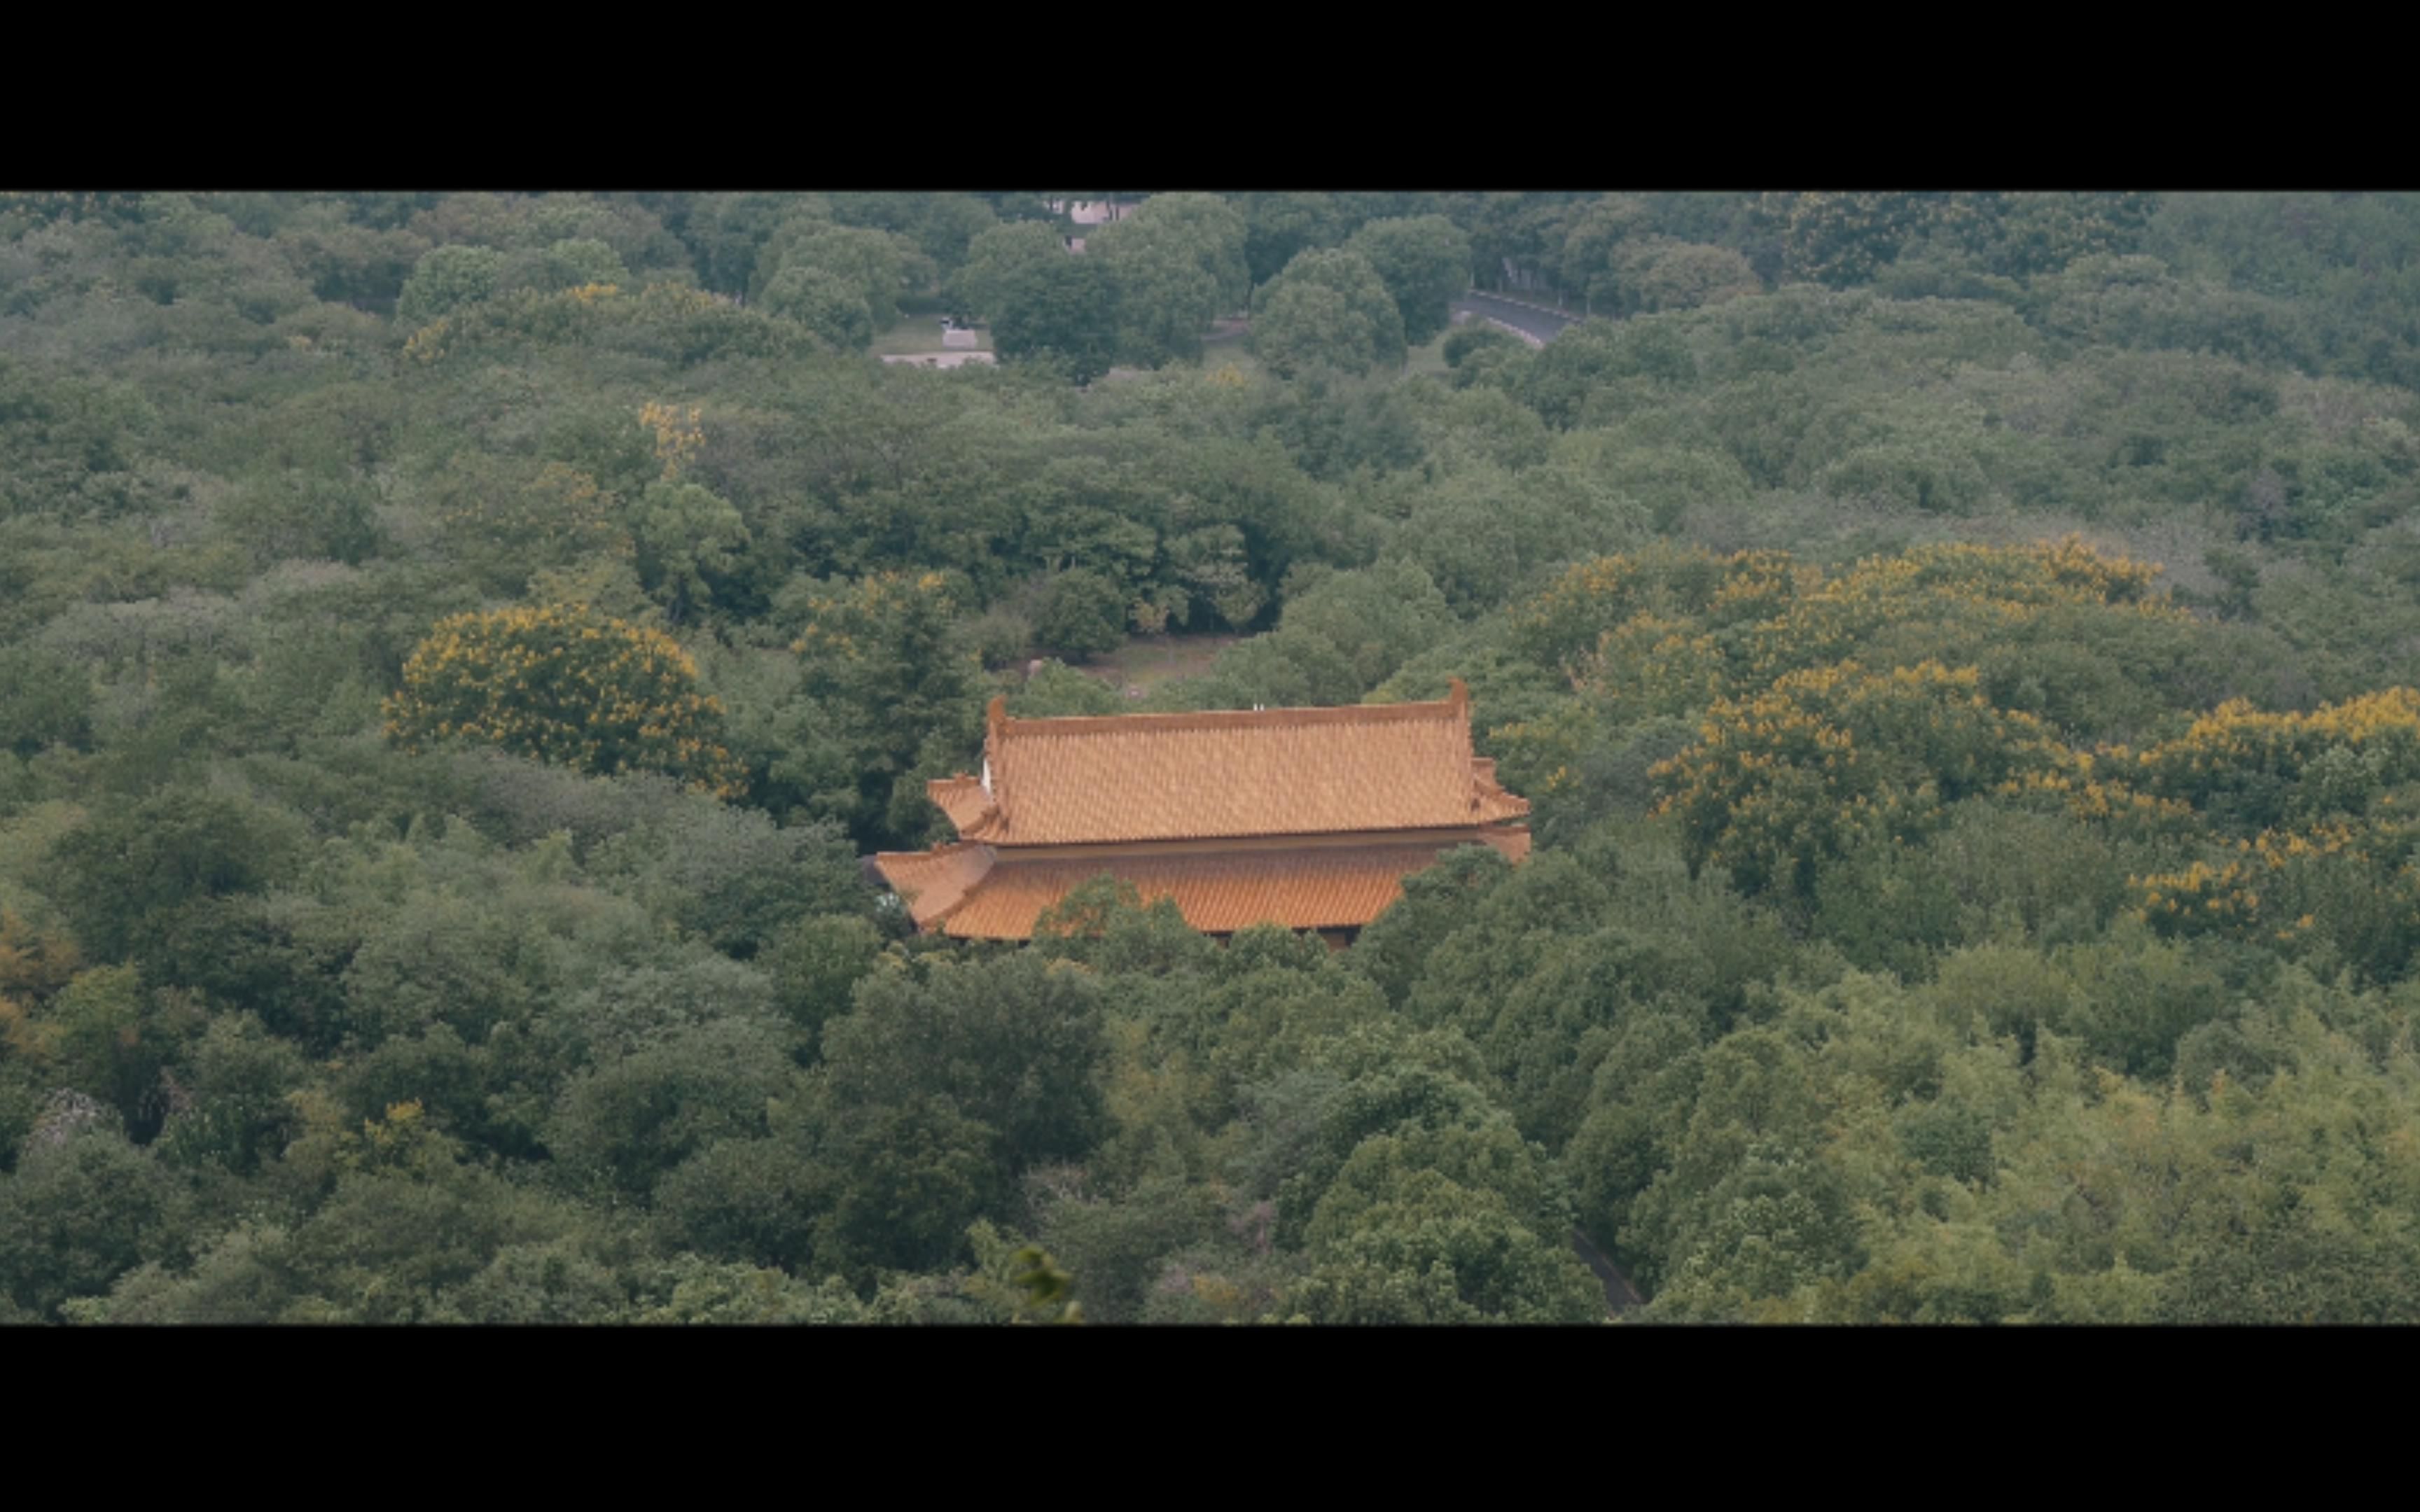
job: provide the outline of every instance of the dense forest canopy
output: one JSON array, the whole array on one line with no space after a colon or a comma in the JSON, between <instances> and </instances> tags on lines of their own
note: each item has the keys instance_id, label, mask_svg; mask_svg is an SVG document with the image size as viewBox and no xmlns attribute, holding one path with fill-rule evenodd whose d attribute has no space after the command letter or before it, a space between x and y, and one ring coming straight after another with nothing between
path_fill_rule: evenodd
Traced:
<instances>
[{"instance_id":1,"label":"dense forest canopy","mask_svg":"<svg viewBox=\"0 0 2420 1512\"><path fill-rule=\"evenodd\" d=\"M1635 1283L1647 1321L2420 1321L2420 196L2391 194L1150 193L1078 224L1080 193L0 193L0 1321L1599 1322L1609 1307L1575 1232ZM1534 807L1531 859L1452 852L1345 951L1267 927L1216 943L1111 885L1079 889L1022 949L917 936L859 857L948 837L923 784L972 764L995 692L1021 716L1430 700L1466 681L1480 750ZM1544 346L1455 309L1474 286L1580 318Z\"/></svg>"}]
</instances>

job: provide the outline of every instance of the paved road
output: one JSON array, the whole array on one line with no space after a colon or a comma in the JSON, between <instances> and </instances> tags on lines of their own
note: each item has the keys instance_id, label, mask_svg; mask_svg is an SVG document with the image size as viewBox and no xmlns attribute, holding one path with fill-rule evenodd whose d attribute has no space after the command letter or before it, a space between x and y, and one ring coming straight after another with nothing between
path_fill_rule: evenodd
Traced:
<instances>
[{"instance_id":1,"label":"paved road","mask_svg":"<svg viewBox=\"0 0 2420 1512\"><path fill-rule=\"evenodd\" d=\"M1575 1227L1572 1238L1575 1250L1597 1277L1605 1292L1609 1316L1617 1317L1621 1313L1643 1304L1643 1299L1625 1274L1581 1231Z\"/></svg>"},{"instance_id":2,"label":"paved road","mask_svg":"<svg viewBox=\"0 0 2420 1512\"><path fill-rule=\"evenodd\" d=\"M1454 301L1451 309L1457 315L1467 314L1509 329L1525 337L1533 346L1542 346L1582 319L1576 312L1563 313L1516 298L1508 298L1473 290Z\"/></svg>"}]
</instances>

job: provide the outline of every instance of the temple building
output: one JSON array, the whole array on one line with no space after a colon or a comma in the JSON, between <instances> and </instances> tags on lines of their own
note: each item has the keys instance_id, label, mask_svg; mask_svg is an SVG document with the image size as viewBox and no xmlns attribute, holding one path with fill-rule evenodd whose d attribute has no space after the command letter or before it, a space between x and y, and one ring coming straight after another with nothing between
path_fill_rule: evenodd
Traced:
<instances>
[{"instance_id":1,"label":"temple building","mask_svg":"<svg viewBox=\"0 0 2420 1512\"><path fill-rule=\"evenodd\" d=\"M1458 845L1488 844L1517 863L1528 853L1528 803L1497 784L1493 762L1473 756L1466 687L1456 679L1446 701L1427 703L1032 719L1009 718L1003 698L991 702L982 773L932 781L927 789L960 838L926 852L882 854L874 861L923 930L970 939L1029 940L1039 916L1078 886L1105 872L1131 883L1147 902L1168 896L1194 929L1220 936L1260 922L1318 933L1341 945L1401 897L1403 880Z\"/></svg>"}]
</instances>

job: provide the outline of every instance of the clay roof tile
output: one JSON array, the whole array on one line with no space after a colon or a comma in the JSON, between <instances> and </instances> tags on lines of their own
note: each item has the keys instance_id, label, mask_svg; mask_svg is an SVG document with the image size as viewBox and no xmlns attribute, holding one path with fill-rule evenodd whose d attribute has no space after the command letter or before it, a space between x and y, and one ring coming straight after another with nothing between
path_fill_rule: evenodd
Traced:
<instances>
[{"instance_id":1,"label":"clay roof tile","mask_svg":"<svg viewBox=\"0 0 2420 1512\"><path fill-rule=\"evenodd\" d=\"M1440 702L1038 719L1011 719L997 701L990 712L986 754L992 776L988 812L971 778L934 795L964 837L1012 846L1436 828L1498 821L1527 814L1529 805L1496 784L1492 763L1472 756L1466 689L1457 678L1450 697Z\"/></svg>"}]
</instances>

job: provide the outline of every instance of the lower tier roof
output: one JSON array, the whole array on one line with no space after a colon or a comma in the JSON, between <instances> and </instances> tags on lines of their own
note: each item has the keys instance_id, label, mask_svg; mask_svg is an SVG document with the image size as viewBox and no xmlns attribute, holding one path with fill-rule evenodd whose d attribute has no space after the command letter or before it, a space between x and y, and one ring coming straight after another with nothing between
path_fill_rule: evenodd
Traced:
<instances>
[{"instance_id":1,"label":"lower tier roof","mask_svg":"<svg viewBox=\"0 0 2420 1512\"><path fill-rule=\"evenodd\" d=\"M919 926L959 938L1029 940L1038 917L1077 887L1107 872L1134 886L1147 903L1164 896L1172 899L1189 926L1203 933L1227 933L1263 922L1300 931L1366 926L1402 895L1402 879L1432 866L1442 851L1476 841L1492 845L1516 863L1527 856L1530 840L1527 830L1490 825L1481 830L1427 839L1388 838L1369 842L1295 847L1119 854L1029 858L978 843L959 843L923 853L892 854L876 857L886 878L906 899Z\"/></svg>"}]
</instances>

